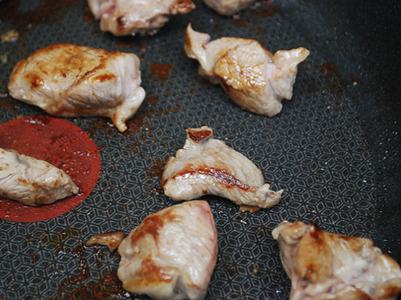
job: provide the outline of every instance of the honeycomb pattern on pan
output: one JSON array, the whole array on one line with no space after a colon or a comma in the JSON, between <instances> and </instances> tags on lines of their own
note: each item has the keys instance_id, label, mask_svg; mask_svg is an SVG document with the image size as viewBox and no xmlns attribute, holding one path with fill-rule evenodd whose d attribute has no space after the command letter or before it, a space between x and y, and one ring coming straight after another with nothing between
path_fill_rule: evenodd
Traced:
<instances>
[{"instance_id":1,"label":"honeycomb pattern on pan","mask_svg":"<svg viewBox=\"0 0 401 300\"><path fill-rule=\"evenodd\" d=\"M68 119L89 133L100 151L101 159L101 173L97 184L89 197L73 210L57 218L37 223L17 223L0 220L0 298L8 299L149 299L144 296L138 297L125 292L116 278L119 256L102 247L87 247L83 244L94 234L122 229L126 235L149 214L175 203L163 194L159 184L160 176L165 160L184 145L186 128L206 125L212 127L216 137L254 161L274 190L284 189L283 200L272 208L251 214L238 212L238 208L229 201L215 197L207 197L213 211L219 238L219 250L217 264L209 286L207 299L288 299L290 283L281 265L278 246L271 236L271 230L284 220L295 221L312 221L331 232L368 237L375 224L370 221L376 210L375 185L371 159L366 142L356 120L356 112L337 78L322 67L326 62L310 42L302 38L276 7L260 3L256 8L241 13L239 18L220 17L197 0L197 10L187 15L174 17L156 36L116 38L99 30L98 23L89 17L88 9L84 3L61 1L65 6L56 22L33 24L21 30L22 34L18 42L0 44L0 54L8 53L8 62L0 64L0 80L1 94L5 93L9 75L14 64L35 50L50 44L64 42L135 53L141 57L142 85L147 92L147 98L135 117L128 122L129 131L121 135L109 120L98 118L72 118ZM293 100L284 102L284 108L281 114L271 119L244 111L230 101L221 88L207 83L197 75L197 63L185 56L183 49L185 27L190 21L195 30L209 33L213 39L225 36L255 38L273 52L303 45L311 51L310 57L300 65ZM4 96L1 102L0 121L4 122L21 116L44 114L41 110ZM153 75L150 69L152 62L164 65L171 64L168 78L163 81ZM0 33L19 26L10 20L0 21ZM25 10L38 10L39 4Z\"/></svg>"}]
</instances>

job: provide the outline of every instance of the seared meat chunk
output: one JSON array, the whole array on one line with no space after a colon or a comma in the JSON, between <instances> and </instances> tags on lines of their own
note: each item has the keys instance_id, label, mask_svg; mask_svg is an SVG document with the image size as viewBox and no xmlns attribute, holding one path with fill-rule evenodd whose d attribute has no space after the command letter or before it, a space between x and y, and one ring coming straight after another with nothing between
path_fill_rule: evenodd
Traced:
<instances>
[{"instance_id":1,"label":"seared meat chunk","mask_svg":"<svg viewBox=\"0 0 401 300\"><path fill-rule=\"evenodd\" d=\"M185 14L194 9L196 7L191 0L107 0L88 0L89 6L96 19L100 19L100 26L102 31L109 31L117 36L132 35L138 34L141 35L153 35L169 20L171 15L181 14Z\"/></svg>"},{"instance_id":2,"label":"seared meat chunk","mask_svg":"<svg viewBox=\"0 0 401 300\"><path fill-rule=\"evenodd\" d=\"M19 32L17 30L13 29L12 29L0 35L0 40L2 43L9 42L14 42L18 40L19 36Z\"/></svg>"},{"instance_id":3,"label":"seared meat chunk","mask_svg":"<svg viewBox=\"0 0 401 300\"><path fill-rule=\"evenodd\" d=\"M134 115L145 97L145 92L141 85L140 61L135 54L115 53L83 46L77 46L70 44L55 44L38 50L25 60L18 62L11 75L8 87L12 97L40 107L51 115L66 117L85 116L99 116L112 118L114 125L122 132L127 129L125 121Z\"/></svg>"},{"instance_id":4,"label":"seared meat chunk","mask_svg":"<svg viewBox=\"0 0 401 300\"><path fill-rule=\"evenodd\" d=\"M121 259L118 275L123 284L124 289L137 294L146 294L157 299L203 299L205 295L216 261L217 253L217 235L213 217L207 201L186 202L163 209L145 218L140 226L132 230L128 236L123 240L118 249Z\"/></svg>"},{"instance_id":5,"label":"seared meat chunk","mask_svg":"<svg viewBox=\"0 0 401 300\"><path fill-rule=\"evenodd\" d=\"M290 300L307 299L349 299L358 300L394 299L401 290L401 268L391 257L382 253L380 249L374 246L372 240L365 238L358 238L350 236L332 234L321 230L315 225L311 223L307 225L301 222L291 223L285 221L272 231L274 239L278 240L280 247L283 266L292 283Z\"/></svg>"},{"instance_id":6,"label":"seared meat chunk","mask_svg":"<svg viewBox=\"0 0 401 300\"><path fill-rule=\"evenodd\" d=\"M205 3L220 14L230 16L240 11L241 10L248 8L254 1L255 0L204 0Z\"/></svg>"},{"instance_id":7,"label":"seared meat chunk","mask_svg":"<svg viewBox=\"0 0 401 300\"><path fill-rule=\"evenodd\" d=\"M110 250L112 252L116 250L124 238L124 235L122 231L113 231L115 232L110 232L101 234L97 234L93 236L88 240L86 244L87 246L98 245L102 245L107 246Z\"/></svg>"},{"instance_id":8,"label":"seared meat chunk","mask_svg":"<svg viewBox=\"0 0 401 300\"><path fill-rule=\"evenodd\" d=\"M0 148L0 196L18 201L23 204L30 206L39 206L45 204L50 204L58 200L77 194L79 190L70 177L62 170L45 161L36 159L32 157L21 154L14 150L7 150Z\"/></svg>"},{"instance_id":9,"label":"seared meat chunk","mask_svg":"<svg viewBox=\"0 0 401 300\"><path fill-rule=\"evenodd\" d=\"M297 65L306 59L309 54L308 50L304 48L298 48L287 51L282 49L273 55L255 40L236 38L223 38L210 42L210 35L194 31L189 24L186 33L186 38L184 49L188 57L196 59L200 62L198 73L214 84L220 84L232 100L238 104L242 109L250 111L254 113L271 117L279 113L282 109L281 99L291 99L297 72Z\"/></svg>"},{"instance_id":10,"label":"seared meat chunk","mask_svg":"<svg viewBox=\"0 0 401 300\"><path fill-rule=\"evenodd\" d=\"M264 180L262 172L247 158L238 152L229 147L222 141L212 138L213 132L211 128L205 126L187 130L187 139L183 148L177 151L176 157L171 157L167 160L162 177L162 186L166 195L176 200L189 200L198 198L204 195L209 194L224 197L229 199L238 205L256 206L262 208L270 207L278 203L281 197L282 190L277 192L272 191L269 184L264 184Z\"/></svg>"}]
</instances>

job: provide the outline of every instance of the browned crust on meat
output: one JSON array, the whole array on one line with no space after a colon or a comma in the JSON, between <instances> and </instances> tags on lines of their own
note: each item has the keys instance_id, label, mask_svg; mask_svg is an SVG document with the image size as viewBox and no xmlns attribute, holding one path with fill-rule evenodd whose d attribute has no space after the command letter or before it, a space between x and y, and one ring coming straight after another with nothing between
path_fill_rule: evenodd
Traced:
<instances>
[{"instance_id":1,"label":"browned crust on meat","mask_svg":"<svg viewBox=\"0 0 401 300\"><path fill-rule=\"evenodd\" d=\"M131 237L131 244L134 245L141 239L148 235L152 235L157 245L159 235L159 231L164 227L165 223L172 222L180 220L180 217L172 213L171 210L162 209L162 210L145 218L139 227L134 232Z\"/></svg>"},{"instance_id":2,"label":"browned crust on meat","mask_svg":"<svg viewBox=\"0 0 401 300\"><path fill-rule=\"evenodd\" d=\"M219 183L224 185L228 188L232 188L235 187L239 188L243 190L250 190L251 188L248 184L243 183L228 172L227 170L223 169L214 168L205 166L201 166L197 168L190 164L179 172L170 178L175 180L179 176L199 174L206 175L213 177ZM162 187L166 184L167 180L164 181Z\"/></svg>"},{"instance_id":3,"label":"browned crust on meat","mask_svg":"<svg viewBox=\"0 0 401 300\"><path fill-rule=\"evenodd\" d=\"M396 286L394 285L390 282L385 282L387 283L382 284L380 288L384 291L383 292L379 294L376 295L376 294L371 298L369 299L375 299L373 300L380 299L390 299L397 296L401 291L401 287L400 285Z\"/></svg>"},{"instance_id":4,"label":"browned crust on meat","mask_svg":"<svg viewBox=\"0 0 401 300\"><path fill-rule=\"evenodd\" d=\"M126 22L126 18L123 16L121 16L116 19L117 23L118 27L117 25L117 30L123 32L125 30Z\"/></svg>"},{"instance_id":5,"label":"browned crust on meat","mask_svg":"<svg viewBox=\"0 0 401 300\"><path fill-rule=\"evenodd\" d=\"M27 60L23 60L17 63L10 77L10 81L9 86L18 78L18 74L22 72L26 64L34 60L38 57L47 55L52 52L60 50L60 55L57 59L61 62L55 69L51 70L48 67L44 68L42 60L38 60L37 65L39 73L54 75L57 74L65 77L73 70L79 70L75 82L68 88L70 89L78 85L83 81L105 69L106 62L111 56L120 55L121 53L108 52L108 51L85 46L77 46L72 44L64 43L62 44L55 44L47 46L36 51L29 56ZM38 88L44 84L43 79L37 73L26 73L26 77L32 88ZM103 74L98 75L92 80L97 81L115 80L115 75L105 70ZM96 57L88 61L87 59L83 60L79 58L80 54L86 51L96 51Z\"/></svg>"},{"instance_id":6,"label":"browned crust on meat","mask_svg":"<svg viewBox=\"0 0 401 300\"><path fill-rule=\"evenodd\" d=\"M191 50L188 50L193 48L191 40L192 40L189 33L188 29L187 28L185 36L185 40L184 49L187 55L188 55L189 52L187 52Z\"/></svg>"},{"instance_id":7,"label":"browned crust on meat","mask_svg":"<svg viewBox=\"0 0 401 300\"><path fill-rule=\"evenodd\" d=\"M188 129L187 132L188 138L189 138L196 143L198 143L212 136L213 134L212 130L208 129L204 130L192 129Z\"/></svg>"},{"instance_id":8,"label":"browned crust on meat","mask_svg":"<svg viewBox=\"0 0 401 300\"><path fill-rule=\"evenodd\" d=\"M25 60L21 60L15 65L11 73L9 81L8 88L10 88L18 78L22 72L25 67L27 61Z\"/></svg>"},{"instance_id":9,"label":"browned crust on meat","mask_svg":"<svg viewBox=\"0 0 401 300\"><path fill-rule=\"evenodd\" d=\"M205 168L199 169L198 168L197 173L206 175L214 177L218 182L224 185L228 188L237 187L244 190L249 190L251 187L248 185L243 183L238 179L233 176L225 170L224 169L220 169L204 167Z\"/></svg>"},{"instance_id":10,"label":"browned crust on meat","mask_svg":"<svg viewBox=\"0 0 401 300\"><path fill-rule=\"evenodd\" d=\"M316 282L322 278L327 278L331 273L332 257L330 248L325 239L327 234L311 222L309 225L309 231L304 236L299 243L295 255L296 264L295 265L297 274L301 279L310 281L311 282Z\"/></svg>"},{"instance_id":11,"label":"browned crust on meat","mask_svg":"<svg viewBox=\"0 0 401 300\"><path fill-rule=\"evenodd\" d=\"M26 76L28 80L32 89L37 88L44 85L44 81L39 75L30 73Z\"/></svg>"},{"instance_id":12,"label":"browned crust on meat","mask_svg":"<svg viewBox=\"0 0 401 300\"><path fill-rule=\"evenodd\" d=\"M113 74L109 73L107 74L102 74L97 76L92 79L92 81L96 81L103 82L111 80L113 80L117 77Z\"/></svg>"},{"instance_id":13,"label":"browned crust on meat","mask_svg":"<svg viewBox=\"0 0 401 300\"><path fill-rule=\"evenodd\" d=\"M129 291L139 288L143 288L149 286L155 286L161 283L170 283L174 278L175 269L171 267L164 266L162 267L155 264L151 254L141 262L141 266L139 270L127 281L123 283L123 288Z\"/></svg>"},{"instance_id":14,"label":"browned crust on meat","mask_svg":"<svg viewBox=\"0 0 401 300\"><path fill-rule=\"evenodd\" d=\"M195 7L194 3L190 0L177 0L170 5L169 10L175 13L181 14L185 14L189 12L195 8Z\"/></svg>"}]
</instances>

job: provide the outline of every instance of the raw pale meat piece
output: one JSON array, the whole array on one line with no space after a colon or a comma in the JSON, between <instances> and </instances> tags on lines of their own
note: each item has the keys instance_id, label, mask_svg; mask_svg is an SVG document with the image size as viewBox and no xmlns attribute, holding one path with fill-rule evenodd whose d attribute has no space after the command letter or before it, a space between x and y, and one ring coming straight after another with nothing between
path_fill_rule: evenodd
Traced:
<instances>
[{"instance_id":1,"label":"raw pale meat piece","mask_svg":"<svg viewBox=\"0 0 401 300\"><path fill-rule=\"evenodd\" d=\"M283 50L278 51L273 55L255 40L236 38L221 38L209 43L210 35L194 31L189 23L186 33L186 38L184 49L188 57L196 59L200 62L198 73L214 84L220 84L232 100L238 104L242 109L271 117L279 113L282 109L281 99L291 99L297 72L297 65L306 59L309 54L308 50L301 47L287 51Z\"/></svg>"},{"instance_id":2,"label":"raw pale meat piece","mask_svg":"<svg viewBox=\"0 0 401 300\"><path fill-rule=\"evenodd\" d=\"M181 14L185 14L196 8L191 0L88 0L89 6L96 19L100 19L100 27L102 31L109 31L117 36L132 35L138 34L141 35L154 35L165 23L169 21L171 15Z\"/></svg>"},{"instance_id":3,"label":"raw pale meat piece","mask_svg":"<svg viewBox=\"0 0 401 300\"><path fill-rule=\"evenodd\" d=\"M332 234L321 230L315 225L311 223L307 225L301 222L291 223L285 221L272 231L273 238L279 241L283 266L292 283L290 299L295 300L303 299L307 300L340 299L344 300L348 299L359 300L395 299L401 290L401 270L397 262L387 255L382 253L380 249L374 246L372 240L365 238L358 238L350 236Z\"/></svg>"},{"instance_id":4,"label":"raw pale meat piece","mask_svg":"<svg viewBox=\"0 0 401 300\"><path fill-rule=\"evenodd\" d=\"M55 44L38 50L25 60L18 62L11 75L8 87L12 97L40 107L51 115L66 117L85 116L100 116L112 118L114 125L122 132L128 128L124 122L134 115L142 103L145 96L145 92L141 85L140 61L135 54L117 53L88 47L69 44Z\"/></svg>"},{"instance_id":5,"label":"raw pale meat piece","mask_svg":"<svg viewBox=\"0 0 401 300\"><path fill-rule=\"evenodd\" d=\"M13 150L7 150L0 148L0 196L18 201L23 204L30 206L39 206L45 204L50 204L58 200L77 194L79 190L70 177L62 170L45 161L36 159L32 157L21 154Z\"/></svg>"},{"instance_id":6,"label":"raw pale meat piece","mask_svg":"<svg viewBox=\"0 0 401 300\"><path fill-rule=\"evenodd\" d=\"M162 186L166 195L176 200L188 200L195 199L207 194L211 194L227 198L239 205L256 206L262 208L270 207L278 203L281 197L282 190L275 192L270 189L270 184L264 184L264 180L262 172L247 158L238 152L229 147L222 141L212 138L213 132L211 128L204 126L202 128L187 129L187 139L183 149L178 150L175 157L169 157L165 166L162 176Z\"/></svg>"},{"instance_id":7,"label":"raw pale meat piece","mask_svg":"<svg viewBox=\"0 0 401 300\"><path fill-rule=\"evenodd\" d=\"M118 275L123 284L124 289L137 294L146 294L157 299L203 299L205 295L216 261L217 253L217 235L213 217L210 207L206 201L191 201L165 208L145 218L140 226L132 230L128 236L123 240L118 249L121 259Z\"/></svg>"},{"instance_id":8,"label":"raw pale meat piece","mask_svg":"<svg viewBox=\"0 0 401 300\"><path fill-rule=\"evenodd\" d=\"M220 14L230 16L240 11L241 10L248 8L255 1L253 0L204 0L205 3Z\"/></svg>"}]
</instances>

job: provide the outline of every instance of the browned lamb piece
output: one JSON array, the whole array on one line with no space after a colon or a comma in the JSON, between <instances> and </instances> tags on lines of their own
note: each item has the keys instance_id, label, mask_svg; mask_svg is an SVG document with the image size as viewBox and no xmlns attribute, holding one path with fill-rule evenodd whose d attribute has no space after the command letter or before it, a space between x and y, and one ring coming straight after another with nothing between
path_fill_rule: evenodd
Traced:
<instances>
[{"instance_id":1,"label":"browned lamb piece","mask_svg":"<svg viewBox=\"0 0 401 300\"><path fill-rule=\"evenodd\" d=\"M204 0L205 3L210 7L222 15L230 16L238 12L251 6L251 4L256 0Z\"/></svg>"},{"instance_id":2,"label":"browned lamb piece","mask_svg":"<svg viewBox=\"0 0 401 300\"><path fill-rule=\"evenodd\" d=\"M108 31L117 36L132 35L153 35L170 19L171 15L181 14L185 14L196 8L191 0L107 0L88 0L89 6L96 19L100 19L100 27L102 31Z\"/></svg>"},{"instance_id":3,"label":"browned lamb piece","mask_svg":"<svg viewBox=\"0 0 401 300\"><path fill-rule=\"evenodd\" d=\"M187 29L184 49L188 57L197 59L200 65L198 70L199 74L214 84L220 84L232 100L243 109L254 113L271 117L279 113L282 109L281 99L291 99L297 72L297 65L306 59L309 54L308 50L301 47L287 51L283 50L278 51L273 55L259 44L256 40L225 37L210 42L210 35L203 33L195 32L189 24Z\"/></svg>"},{"instance_id":4,"label":"browned lamb piece","mask_svg":"<svg viewBox=\"0 0 401 300\"><path fill-rule=\"evenodd\" d=\"M124 289L137 294L146 294L157 299L203 299L205 295L217 258L217 234L213 217L209 204L205 201L191 201L171 206L146 217L138 227L132 230L119 246L118 251L121 256L121 261L118 270L118 276L122 282Z\"/></svg>"},{"instance_id":5,"label":"browned lamb piece","mask_svg":"<svg viewBox=\"0 0 401 300\"><path fill-rule=\"evenodd\" d=\"M14 150L8 150L0 148L0 196L15 200L25 205L32 206L39 206L45 204L50 204L56 201L79 193L79 189L69 176L62 170L45 161L21 154Z\"/></svg>"},{"instance_id":6,"label":"browned lamb piece","mask_svg":"<svg viewBox=\"0 0 401 300\"><path fill-rule=\"evenodd\" d=\"M380 249L374 246L371 239L333 234L322 230L312 223L307 225L302 222L292 223L285 221L272 231L273 236L279 243L283 266L292 283L290 300L323 300L336 299L347 300L362 300L395 299L401 290L401 270L397 262L387 255L382 253Z\"/></svg>"},{"instance_id":7,"label":"browned lamb piece","mask_svg":"<svg viewBox=\"0 0 401 300\"><path fill-rule=\"evenodd\" d=\"M176 200L187 200L196 199L204 195L209 194L224 197L229 199L238 205L254 206L262 208L270 207L278 203L281 197L282 190L277 192L270 190L270 185L264 182L264 178L262 173L253 162L221 141L213 138L213 132L210 127L204 126L200 128L187 129L187 139L183 148L177 151L176 157L170 157L166 163L162 177L162 186L166 195Z\"/></svg>"},{"instance_id":8,"label":"browned lamb piece","mask_svg":"<svg viewBox=\"0 0 401 300\"><path fill-rule=\"evenodd\" d=\"M95 116L110 117L117 128L122 132L127 129L125 122L136 113L145 96L145 91L140 85L141 81L140 64L139 58L135 54L117 53L94 48L69 44L54 44L38 50L26 59L17 63L10 77L8 88L13 98L38 106L51 115L66 117L85 116Z\"/></svg>"}]
</instances>

